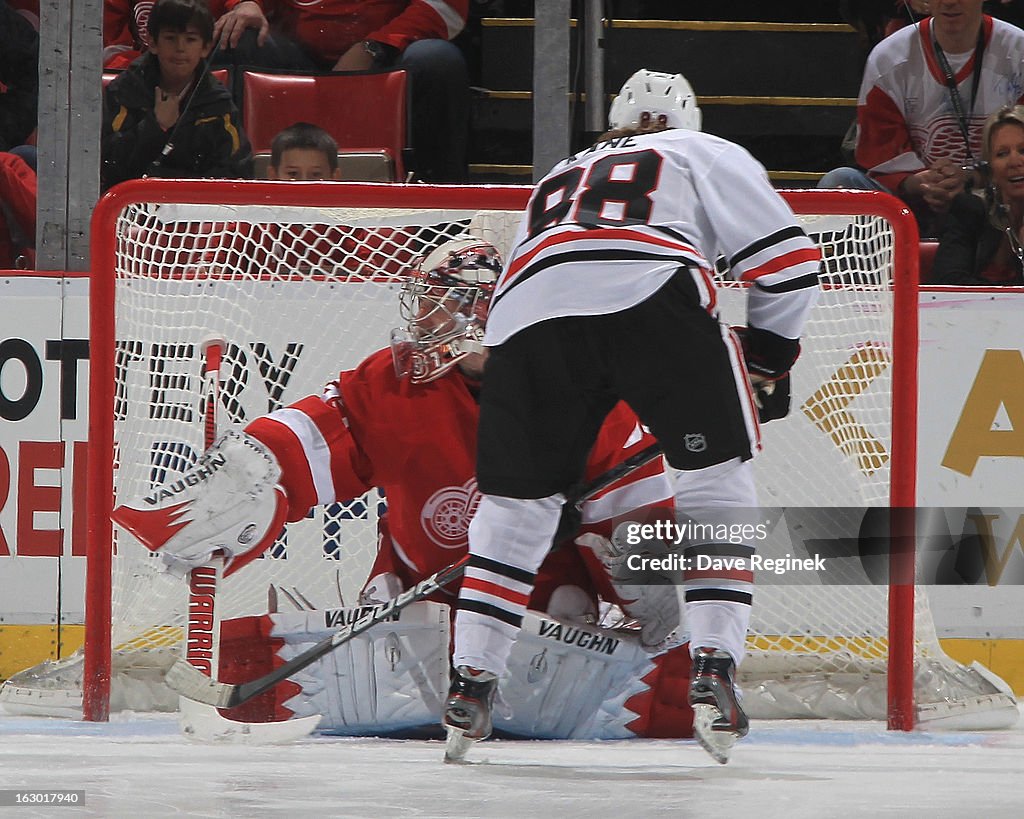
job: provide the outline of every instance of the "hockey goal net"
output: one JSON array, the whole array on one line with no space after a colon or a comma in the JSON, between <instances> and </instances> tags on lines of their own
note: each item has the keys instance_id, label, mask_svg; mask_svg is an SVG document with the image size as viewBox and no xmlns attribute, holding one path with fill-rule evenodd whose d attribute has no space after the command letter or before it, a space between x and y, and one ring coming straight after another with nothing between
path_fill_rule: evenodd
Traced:
<instances>
[{"instance_id":1,"label":"hockey goal net","mask_svg":"<svg viewBox=\"0 0 1024 819\"><path fill-rule=\"evenodd\" d=\"M448 237L471 230L507 252L528 189L144 181L127 185L99 204L93 225L90 487L87 629L84 681L78 674L86 719L105 719L112 708L171 708L177 699L150 693L181 641L186 599L183 581L158 571L158 562L123 531L112 531L109 510L183 470L202 450L201 344L210 335L226 339L221 375L221 413L237 426L322 388L323 384L383 345L398 322L397 284L408 262ZM784 194L826 256L820 298L803 339L790 417L765 427L765 452L755 461L763 504L782 507L877 507L914 505L917 233L894 201L881 195L796 191ZM967 672L942 654L924 595L911 587L861 584L758 587L744 683L752 716L886 717L894 728L909 728L914 718L913 704L978 700ZM268 595L325 608L354 602L376 551L376 519L386 500L373 491L364 497L313 509L306 520L290 525L267 555L225 580L217 599L223 618L267 612ZM727 288L723 300L728 320L742 324L742 289Z\"/></svg>"}]
</instances>

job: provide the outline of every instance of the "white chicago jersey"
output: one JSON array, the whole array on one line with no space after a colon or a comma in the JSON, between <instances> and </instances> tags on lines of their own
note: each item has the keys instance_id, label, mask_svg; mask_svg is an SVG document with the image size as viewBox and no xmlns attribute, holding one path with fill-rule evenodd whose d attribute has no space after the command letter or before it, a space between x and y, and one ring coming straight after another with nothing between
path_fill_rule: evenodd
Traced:
<instances>
[{"instance_id":1,"label":"white chicago jersey","mask_svg":"<svg viewBox=\"0 0 1024 819\"><path fill-rule=\"evenodd\" d=\"M690 130L675 129L605 141L560 162L535 186L489 314L484 343L497 346L527 326L558 316L605 314L620 311L646 300L683 267L693 277L703 308L718 314L712 262L723 254L734 278L751 282L748 323L787 338L798 338L814 293L821 255L803 231L786 203L771 186L764 169L745 149L723 139Z\"/></svg>"}]
</instances>

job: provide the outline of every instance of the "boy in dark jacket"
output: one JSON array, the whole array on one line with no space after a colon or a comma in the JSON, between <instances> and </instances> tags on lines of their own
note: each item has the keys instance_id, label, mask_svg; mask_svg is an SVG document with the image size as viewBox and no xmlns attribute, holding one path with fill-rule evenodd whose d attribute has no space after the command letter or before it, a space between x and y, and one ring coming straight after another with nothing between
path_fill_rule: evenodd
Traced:
<instances>
[{"instance_id":1,"label":"boy in dark jacket","mask_svg":"<svg viewBox=\"0 0 1024 819\"><path fill-rule=\"evenodd\" d=\"M148 27L152 43L150 50L110 83L105 91L102 142L102 185L104 189L124 180L146 176L161 177L204 177L247 178L252 176L252 151L229 91L204 71L204 62L213 49L213 20L204 0L158 0L149 18Z\"/></svg>"}]
</instances>

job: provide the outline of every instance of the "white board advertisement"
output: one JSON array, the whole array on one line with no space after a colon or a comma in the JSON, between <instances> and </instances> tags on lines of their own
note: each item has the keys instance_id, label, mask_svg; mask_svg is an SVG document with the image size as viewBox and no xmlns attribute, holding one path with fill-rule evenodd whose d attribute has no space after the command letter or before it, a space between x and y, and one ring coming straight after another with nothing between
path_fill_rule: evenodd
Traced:
<instances>
[{"instance_id":1,"label":"white board advertisement","mask_svg":"<svg viewBox=\"0 0 1024 819\"><path fill-rule=\"evenodd\" d=\"M84 511L88 474L86 467L88 384L88 279L57 276L4 274L0 279L0 615L4 623L31 624L84 621L85 534Z\"/></svg>"},{"instance_id":2,"label":"white board advertisement","mask_svg":"<svg viewBox=\"0 0 1024 819\"><path fill-rule=\"evenodd\" d=\"M0 280L0 617L4 623L82 622L85 563L84 500L88 477L85 461L88 395L88 281L80 277L5 274ZM1024 292L948 290L921 294L917 497L920 506L977 506L1001 508L1024 505ZM1024 545L1008 543L1003 553L1007 560L1024 560ZM1024 587L1005 590L1018 611Z\"/></svg>"}]
</instances>

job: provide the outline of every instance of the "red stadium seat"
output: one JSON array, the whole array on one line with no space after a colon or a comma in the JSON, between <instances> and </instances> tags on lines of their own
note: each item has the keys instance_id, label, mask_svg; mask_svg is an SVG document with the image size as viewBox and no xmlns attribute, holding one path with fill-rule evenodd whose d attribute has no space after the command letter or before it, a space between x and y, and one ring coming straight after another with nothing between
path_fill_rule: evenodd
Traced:
<instances>
[{"instance_id":1,"label":"red stadium seat","mask_svg":"<svg viewBox=\"0 0 1024 819\"><path fill-rule=\"evenodd\" d=\"M338 144L343 178L353 179L357 177L346 173L345 158L358 159L364 164L378 162L376 169L362 168L358 178L391 181L404 179L403 152L409 147L408 130L408 78L404 70L386 72L325 74L321 75L248 71L243 73L243 124L259 163L260 155L269 155L272 139L282 129L301 121L317 125L331 134Z\"/></svg>"}]
</instances>

